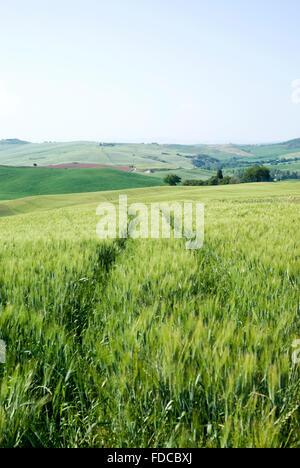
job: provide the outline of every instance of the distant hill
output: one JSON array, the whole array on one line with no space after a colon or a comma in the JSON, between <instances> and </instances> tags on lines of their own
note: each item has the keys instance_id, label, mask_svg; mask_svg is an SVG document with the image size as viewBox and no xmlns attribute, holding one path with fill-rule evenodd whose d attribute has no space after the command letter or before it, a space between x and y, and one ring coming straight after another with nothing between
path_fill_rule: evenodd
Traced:
<instances>
[{"instance_id":1,"label":"distant hill","mask_svg":"<svg viewBox=\"0 0 300 468\"><path fill-rule=\"evenodd\" d=\"M0 200L10 200L38 195L67 194L89 192L95 192L136 188L159 186L164 185L161 180L144 175L110 169L97 168L91 169L59 169L25 168L6 167L0 166Z\"/></svg>"},{"instance_id":2,"label":"distant hill","mask_svg":"<svg viewBox=\"0 0 300 468\"><path fill-rule=\"evenodd\" d=\"M282 143L282 145L288 147L288 148L293 150L295 149L299 149L300 151L300 138L292 140Z\"/></svg>"},{"instance_id":3,"label":"distant hill","mask_svg":"<svg viewBox=\"0 0 300 468\"><path fill-rule=\"evenodd\" d=\"M29 142L20 140L18 139L2 139L4 140L0 140L0 145L20 145L29 144Z\"/></svg>"},{"instance_id":4,"label":"distant hill","mask_svg":"<svg viewBox=\"0 0 300 468\"><path fill-rule=\"evenodd\" d=\"M78 164L88 164L127 168L140 173L149 173L155 176L162 177L168 173L177 171L183 174L188 170L190 178L210 177L219 167L230 173L258 164L266 164L279 170L300 171L300 138L276 144L244 145L229 144L223 145L204 145L148 144L130 144L87 142L82 141L61 143L53 142L46 142L41 144L31 143L16 139L4 140L0 141L0 165L15 166L41 166Z\"/></svg>"}]
</instances>

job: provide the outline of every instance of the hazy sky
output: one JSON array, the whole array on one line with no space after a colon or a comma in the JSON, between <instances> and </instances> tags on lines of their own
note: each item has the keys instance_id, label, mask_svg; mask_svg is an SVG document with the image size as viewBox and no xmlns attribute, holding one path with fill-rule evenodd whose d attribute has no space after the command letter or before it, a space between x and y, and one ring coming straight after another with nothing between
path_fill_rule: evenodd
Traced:
<instances>
[{"instance_id":1,"label":"hazy sky","mask_svg":"<svg viewBox=\"0 0 300 468\"><path fill-rule=\"evenodd\" d=\"M33 141L56 140L92 140L182 142L267 142L300 137L300 0L48 0L0 0L0 139L16 137Z\"/></svg>"}]
</instances>

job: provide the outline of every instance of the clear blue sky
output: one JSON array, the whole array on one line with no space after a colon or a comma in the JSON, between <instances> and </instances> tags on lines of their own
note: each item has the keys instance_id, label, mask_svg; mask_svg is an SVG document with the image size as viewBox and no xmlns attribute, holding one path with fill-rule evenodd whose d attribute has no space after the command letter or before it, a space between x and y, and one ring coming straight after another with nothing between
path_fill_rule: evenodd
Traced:
<instances>
[{"instance_id":1,"label":"clear blue sky","mask_svg":"<svg viewBox=\"0 0 300 468\"><path fill-rule=\"evenodd\" d=\"M182 142L268 142L300 137L300 102L296 79L300 79L300 0L60 0L0 0L0 139L17 137L33 141L56 140L96 140Z\"/></svg>"}]
</instances>

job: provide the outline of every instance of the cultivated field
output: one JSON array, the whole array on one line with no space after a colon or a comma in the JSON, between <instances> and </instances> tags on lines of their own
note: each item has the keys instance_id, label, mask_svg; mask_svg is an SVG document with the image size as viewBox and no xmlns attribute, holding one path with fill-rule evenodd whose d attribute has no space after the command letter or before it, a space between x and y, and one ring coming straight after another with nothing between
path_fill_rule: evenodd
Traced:
<instances>
[{"instance_id":1,"label":"cultivated field","mask_svg":"<svg viewBox=\"0 0 300 468\"><path fill-rule=\"evenodd\" d=\"M250 184L213 187L155 187L126 191L130 201L196 200L206 202L205 245L197 252L186 251L182 240L135 240L102 242L96 236L96 206L101 201L117 201L119 192L109 192L27 198L0 203L0 336L7 344L7 362L1 366L0 403L0 446L6 447L300 447L300 369L291 359L293 340L300 339L299 304L300 250L300 183Z\"/></svg>"}]
</instances>

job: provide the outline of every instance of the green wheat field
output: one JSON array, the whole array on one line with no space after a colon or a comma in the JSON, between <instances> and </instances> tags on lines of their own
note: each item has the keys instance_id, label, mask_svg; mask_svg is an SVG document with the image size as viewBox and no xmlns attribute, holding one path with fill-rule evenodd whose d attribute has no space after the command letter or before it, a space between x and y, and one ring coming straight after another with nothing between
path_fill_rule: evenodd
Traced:
<instances>
[{"instance_id":1,"label":"green wheat field","mask_svg":"<svg viewBox=\"0 0 300 468\"><path fill-rule=\"evenodd\" d=\"M149 187L130 190L31 197L0 202L0 338L6 342L6 364L0 364L0 447L300 447L300 365L292 364L293 341L300 338L299 280L300 276L300 181L208 187ZM117 202L120 193L126 193L130 201L149 202L175 200L193 200L205 203L205 246L197 251L186 251L184 240L122 240L100 241L96 235L96 208L101 201Z\"/></svg>"}]
</instances>

